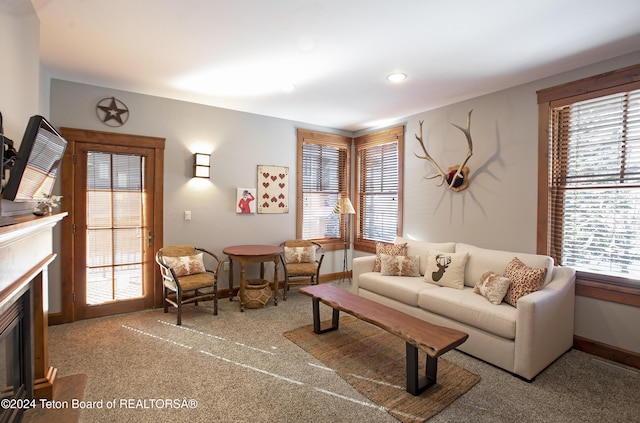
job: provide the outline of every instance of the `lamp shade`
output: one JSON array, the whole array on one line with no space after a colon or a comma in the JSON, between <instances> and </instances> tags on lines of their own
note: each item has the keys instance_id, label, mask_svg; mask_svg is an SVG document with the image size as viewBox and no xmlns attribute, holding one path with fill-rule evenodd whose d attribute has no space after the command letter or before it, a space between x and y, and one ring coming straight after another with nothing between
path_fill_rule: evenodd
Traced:
<instances>
[{"instance_id":1,"label":"lamp shade","mask_svg":"<svg viewBox=\"0 0 640 423\"><path fill-rule=\"evenodd\" d=\"M194 153L194 177L205 178L210 178L210 154L198 153Z\"/></svg>"},{"instance_id":2,"label":"lamp shade","mask_svg":"<svg viewBox=\"0 0 640 423\"><path fill-rule=\"evenodd\" d=\"M339 198L338 201L334 207L333 212L333 213L340 214L355 214L355 210L349 198Z\"/></svg>"}]
</instances>

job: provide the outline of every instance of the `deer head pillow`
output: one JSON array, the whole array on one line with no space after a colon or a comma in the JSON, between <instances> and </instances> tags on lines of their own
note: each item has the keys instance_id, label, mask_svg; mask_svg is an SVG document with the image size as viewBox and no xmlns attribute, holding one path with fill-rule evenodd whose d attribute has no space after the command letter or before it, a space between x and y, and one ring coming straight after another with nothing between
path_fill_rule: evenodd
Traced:
<instances>
[{"instance_id":1,"label":"deer head pillow","mask_svg":"<svg viewBox=\"0 0 640 423\"><path fill-rule=\"evenodd\" d=\"M434 251L430 250L427 262L427 266L424 279L427 282L443 286L459 289L464 289L464 280L465 268L468 256L468 253L453 253Z\"/></svg>"}]
</instances>

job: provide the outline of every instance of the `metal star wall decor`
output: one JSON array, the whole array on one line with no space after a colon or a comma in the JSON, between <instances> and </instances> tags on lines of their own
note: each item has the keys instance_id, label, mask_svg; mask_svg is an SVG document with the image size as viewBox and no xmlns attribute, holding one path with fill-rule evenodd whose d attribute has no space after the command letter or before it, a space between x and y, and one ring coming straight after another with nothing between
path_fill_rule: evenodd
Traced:
<instances>
[{"instance_id":1,"label":"metal star wall decor","mask_svg":"<svg viewBox=\"0 0 640 423\"><path fill-rule=\"evenodd\" d=\"M95 109L100 120L107 125L113 127L122 126L129 119L129 111L126 105L122 102L114 97L102 99L97 105Z\"/></svg>"}]
</instances>

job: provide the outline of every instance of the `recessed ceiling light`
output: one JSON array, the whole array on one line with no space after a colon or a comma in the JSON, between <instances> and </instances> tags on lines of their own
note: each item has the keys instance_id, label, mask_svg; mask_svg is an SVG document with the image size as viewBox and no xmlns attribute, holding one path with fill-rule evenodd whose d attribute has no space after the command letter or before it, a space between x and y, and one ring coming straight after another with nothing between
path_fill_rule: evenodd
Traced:
<instances>
[{"instance_id":1,"label":"recessed ceiling light","mask_svg":"<svg viewBox=\"0 0 640 423\"><path fill-rule=\"evenodd\" d=\"M407 77L407 75L403 73L393 73L389 75L388 74L387 78L389 81L394 82L400 82L406 79Z\"/></svg>"}]
</instances>

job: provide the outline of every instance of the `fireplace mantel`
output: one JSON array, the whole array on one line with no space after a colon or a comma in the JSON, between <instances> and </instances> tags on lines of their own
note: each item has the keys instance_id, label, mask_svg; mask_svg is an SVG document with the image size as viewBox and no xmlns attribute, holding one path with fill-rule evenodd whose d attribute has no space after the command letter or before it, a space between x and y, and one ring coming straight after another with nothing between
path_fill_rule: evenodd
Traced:
<instances>
[{"instance_id":1,"label":"fireplace mantel","mask_svg":"<svg viewBox=\"0 0 640 423\"><path fill-rule=\"evenodd\" d=\"M57 257L53 252L53 227L67 215L67 213L58 213L42 217L28 216L15 217L18 223L0 228L0 311L9 306L16 293L22 292L28 289L33 289L34 355L34 398L53 398L57 370L48 364L48 265Z\"/></svg>"}]
</instances>

